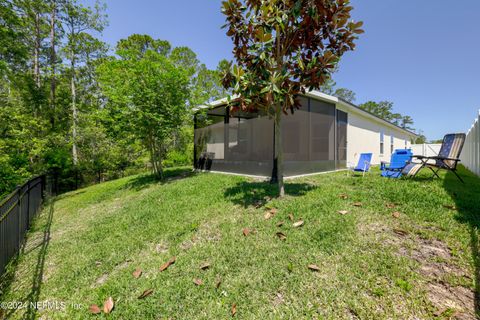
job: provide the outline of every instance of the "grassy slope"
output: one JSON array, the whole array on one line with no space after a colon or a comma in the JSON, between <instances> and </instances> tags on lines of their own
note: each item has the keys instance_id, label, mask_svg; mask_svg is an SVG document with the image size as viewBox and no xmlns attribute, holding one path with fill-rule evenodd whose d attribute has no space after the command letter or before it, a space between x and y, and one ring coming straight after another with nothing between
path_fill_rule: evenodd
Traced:
<instances>
[{"instance_id":1,"label":"grassy slope","mask_svg":"<svg viewBox=\"0 0 480 320\"><path fill-rule=\"evenodd\" d=\"M467 273L467 277L448 274L442 281L474 288L475 263L471 247L475 245L479 220L476 210L480 207L480 181L472 176L467 177L467 184L463 187L449 174L445 180L387 180L372 174L364 178L347 177L343 172L293 180L287 184L287 198L268 200L275 192L271 186L239 177L210 174L200 174L181 179L172 179L163 184L153 181L147 176L134 176L98 185L64 195L47 206L31 232L26 246L13 273L14 279L1 301L63 301L67 303L66 311L43 310L37 313L50 318L81 319L89 317L88 306L93 303L101 305L108 296L112 296L116 303L111 318L126 319L174 318L179 319L212 319L229 317L231 305L236 302L239 318L349 318L356 315L361 318L430 318L438 310L427 300L426 279L419 271L419 263L399 253L400 247L414 250L417 238L442 240L452 252L451 264ZM306 222L302 228L293 228L288 219L289 212ZM278 213L271 220L263 220L266 207L278 207ZM158 268L172 256L178 257L176 263L163 273ZM14 318L35 314L33 309L25 308L7 316ZM136 299L144 290L153 288L155 293L143 300ZM404 239L392 233L394 227L410 232ZM138 279L132 278L132 271L139 266L144 274ZM313 262L322 269L314 273L305 267ZM201 272L199 265L206 261L211 263L210 269ZM286 241L279 240L275 235L280 230L288 236ZM254 229L257 231L244 238L242 228ZM201 278L205 285L195 286L193 278ZM457 205L458 211L446 209L445 204ZM45 230L50 231L50 241L43 241ZM399 203L395 209L388 209L386 203ZM219 289L214 289L217 278L223 279ZM348 193L348 200L338 198L339 193ZM363 207L353 207L354 201L362 201ZM337 210L349 210L347 215L338 215ZM400 218L391 217L393 211L401 212ZM71 303L82 304L78 311ZM275 226L280 221L285 221L284 227ZM255 208L258 201L264 203L263 207Z\"/></svg>"}]
</instances>

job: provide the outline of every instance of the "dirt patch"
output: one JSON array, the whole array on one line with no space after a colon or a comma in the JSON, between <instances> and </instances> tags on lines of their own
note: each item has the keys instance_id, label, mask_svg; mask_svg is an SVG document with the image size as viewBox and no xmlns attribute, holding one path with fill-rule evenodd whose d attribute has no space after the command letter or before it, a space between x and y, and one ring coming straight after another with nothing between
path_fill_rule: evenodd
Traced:
<instances>
[{"instance_id":1,"label":"dirt patch","mask_svg":"<svg viewBox=\"0 0 480 320\"><path fill-rule=\"evenodd\" d=\"M277 292L272 300L272 303L275 308L279 306L285 302L285 301L284 297L282 293L278 292L278 294Z\"/></svg>"},{"instance_id":2,"label":"dirt patch","mask_svg":"<svg viewBox=\"0 0 480 320\"><path fill-rule=\"evenodd\" d=\"M102 285L104 283L105 283L108 278L108 275L109 274L105 273L103 274L95 280L95 286Z\"/></svg>"},{"instance_id":3,"label":"dirt patch","mask_svg":"<svg viewBox=\"0 0 480 320\"><path fill-rule=\"evenodd\" d=\"M443 316L452 317L458 319L476 319L475 314L475 294L473 290L459 285L452 285L448 279L453 277L458 279L461 278L470 280L473 278L468 271L456 264L450 248L443 242L437 239L426 239L421 236L422 231L439 230L435 227L429 227L425 228L421 227L414 232L409 232L402 229L393 228L379 222L362 224L358 229L359 233L371 239L373 237L375 242L379 242L386 246L398 248L398 255L414 260L418 263L418 272L427 280L424 286L427 297L433 307L434 314L437 316Z\"/></svg>"},{"instance_id":4,"label":"dirt patch","mask_svg":"<svg viewBox=\"0 0 480 320\"><path fill-rule=\"evenodd\" d=\"M162 254L168 252L169 246L165 243L162 242L155 245L155 252L159 254Z\"/></svg>"},{"instance_id":5,"label":"dirt patch","mask_svg":"<svg viewBox=\"0 0 480 320\"><path fill-rule=\"evenodd\" d=\"M96 279L94 283L90 286L93 288L103 285L108 279L110 275L119 270L121 270L129 266L129 264L133 261L130 259L128 259L124 261L117 264L116 265L112 271L113 272L108 273L104 273ZM100 266L101 264L102 263L97 264L98 260L95 265Z\"/></svg>"},{"instance_id":6,"label":"dirt patch","mask_svg":"<svg viewBox=\"0 0 480 320\"><path fill-rule=\"evenodd\" d=\"M452 276L470 278L467 272L453 263L451 251L446 244L439 240L435 239L425 239L416 237L414 240L415 246L412 250L402 246L399 248L399 254L412 259L419 263L419 273L423 275L428 281L426 287L427 297L436 310L435 314L440 315L447 313L451 314L458 319L476 319L475 314L475 295L472 289L461 286L454 286L443 280L447 277Z\"/></svg>"},{"instance_id":7,"label":"dirt patch","mask_svg":"<svg viewBox=\"0 0 480 320\"><path fill-rule=\"evenodd\" d=\"M443 282L439 282L433 281L428 284L427 293L428 298L438 311L435 313L439 315L444 314L450 310L453 311L453 315L455 319L476 319L474 312L474 301L475 297L473 291L461 286L451 287L450 285Z\"/></svg>"},{"instance_id":8,"label":"dirt patch","mask_svg":"<svg viewBox=\"0 0 480 320\"><path fill-rule=\"evenodd\" d=\"M188 250L192 247L205 242L220 241L221 239L221 234L219 230L215 226L208 224L202 224L198 229L192 237L184 241L180 245L181 250Z\"/></svg>"}]
</instances>

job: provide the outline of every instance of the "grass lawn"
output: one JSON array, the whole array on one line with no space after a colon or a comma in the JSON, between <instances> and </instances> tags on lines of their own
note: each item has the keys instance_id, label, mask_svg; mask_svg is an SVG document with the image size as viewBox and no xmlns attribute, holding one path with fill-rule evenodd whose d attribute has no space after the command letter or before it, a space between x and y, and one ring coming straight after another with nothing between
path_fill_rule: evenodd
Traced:
<instances>
[{"instance_id":1,"label":"grass lawn","mask_svg":"<svg viewBox=\"0 0 480 320\"><path fill-rule=\"evenodd\" d=\"M377 168L364 178L346 176L345 171L291 180L286 185L287 196L282 199L273 198L276 189L268 184L241 177L213 174L189 174L188 168L168 171L169 179L162 184L145 175L128 177L62 195L47 204L31 230L22 253L3 280L2 302L28 302L19 310L0 309L0 316L7 318L76 319L97 318L129 319L224 319L232 317L232 305L236 305L235 319L383 318L418 319L459 317L465 319L475 319L475 294L480 266L478 255L478 228L480 224L480 180L466 171L460 171L466 182L463 186L453 175L443 173L442 179L430 180L426 169L414 180L390 180L379 177ZM115 305L110 315L89 313L89 305L96 304L102 308L107 297L112 297ZM51 305L37 310L29 305L30 301L66 303L57 310ZM160 267L174 256L176 261L161 273ZM137 298L148 288L154 291L142 299ZM143 273L136 279L132 274L138 267ZM298 220L304 220L303 226L293 227ZM204 271L199 267L205 263L211 264ZM319 270L308 269L313 263Z\"/></svg>"}]
</instances>

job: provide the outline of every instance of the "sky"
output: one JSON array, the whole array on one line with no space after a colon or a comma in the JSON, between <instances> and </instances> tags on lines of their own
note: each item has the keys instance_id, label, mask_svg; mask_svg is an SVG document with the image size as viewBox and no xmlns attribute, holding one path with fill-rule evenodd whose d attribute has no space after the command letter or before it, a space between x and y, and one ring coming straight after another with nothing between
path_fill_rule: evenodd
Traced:
<instances>
[{"instance_id":1,"label":"sky","mask_svg":"<svg viewBox=\"0 0 480 320\"><path fill-rule=\"evenodd\" d=\"M339 71L333 77L339 86L355 91L357 104L370 100L388 100L394 102L394 111L414 118L415 128L423 131L428 139L441 139L445 133L468 131L478 113L480 106L480 0L463 0L459 1L441 0L352 0L354 19L364 21L364 32L357 43L357 50L348 53L341 59ZM155 38L167 40L174 46L187 46L196 52L200 61L210 68L215 68L221 59L231 59L232 43L221 27L225 22L220 10L221 0L106 0L109 25L100 36L113 47L119 39L125 38L134 33L148 34ZM82 0L86 5L91 4L94 0Z\"/></svg>"}]
</instances>

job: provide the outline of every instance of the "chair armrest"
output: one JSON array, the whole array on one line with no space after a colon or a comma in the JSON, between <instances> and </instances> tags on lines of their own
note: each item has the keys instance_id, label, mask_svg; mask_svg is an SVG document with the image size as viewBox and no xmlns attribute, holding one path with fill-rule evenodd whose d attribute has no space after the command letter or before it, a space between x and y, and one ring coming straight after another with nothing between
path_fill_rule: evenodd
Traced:
<instances>
[{"instance_id":1,"label":"chair armrest","mask_svg":"<svg viewBox=\"0 0 480 320\"><path fill-rule=\"evenodd\" d=\"M429 158L429 157L421 155L413 155L412 158L416 158L420 159Z\"/></svg>"},{"instance_id":2,"label":"chair armrest","mask_svg":"<svg viewBox=\"0 0 480 320\"><path fill-rule=\"evenodd\" d=\"M433 157L428 157L429 159L436 160L442 160L457 161L457 162L461 161L460 159L456 158L452 158L437 156L431 156Z\"/></svg>"}]
</instances>

